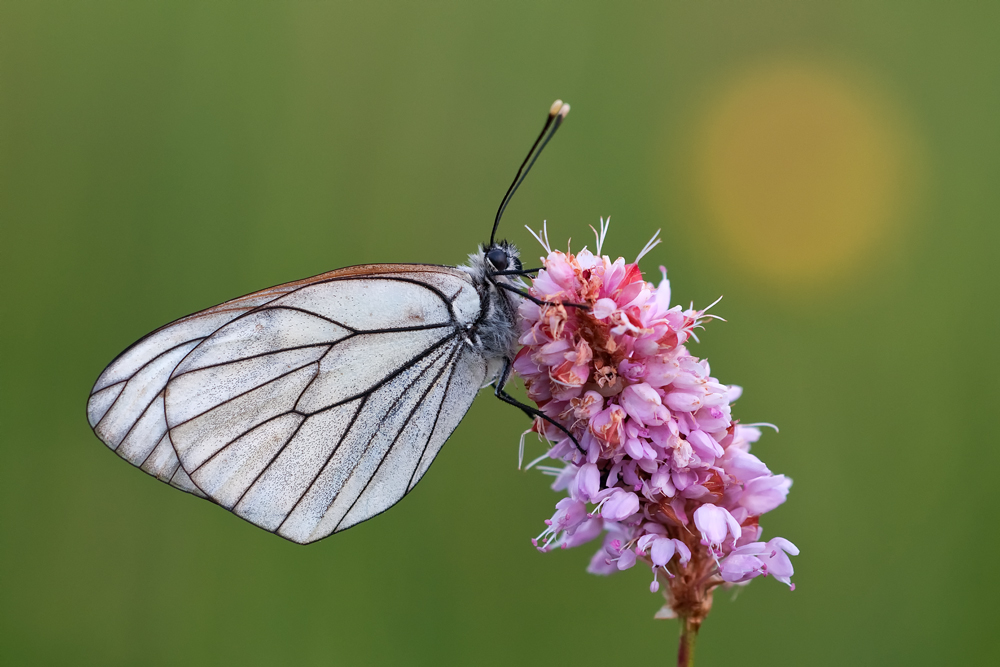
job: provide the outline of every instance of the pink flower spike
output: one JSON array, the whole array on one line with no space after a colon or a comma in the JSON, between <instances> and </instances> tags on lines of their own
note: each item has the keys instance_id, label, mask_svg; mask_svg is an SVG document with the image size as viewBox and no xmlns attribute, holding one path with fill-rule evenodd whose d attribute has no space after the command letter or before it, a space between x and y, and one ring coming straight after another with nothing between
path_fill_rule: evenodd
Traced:
<instances>
[{"instance_id":1,"label":"pink flower spike","mask_svg":"<svg viewBox=\"0 0 1000 667\"><path fill-rule=\"evenodd\" d=\"M653 567L649 590L663 593L669 603L656 617L685 617L702 621L710 608L712 588L722 582L739 585L769 574L793 588L791 556L799 553L795 545L779 536L763 542L762 516L786 501L792 480L774 473L749 449L761 438L760 423L740 423L732 411L743 390L714 376L707 361L692 354L689 344L696 341L695 332L717 317L694 307L671 306L671 287L664 268L657 286L645 279L638 265L602 254L608 226L602 218L596 253L552 250L544 231L538 235L548 253L528 292L539 301L584 304L588 307L571 308L522 300L517 306L517 340L523 347L514 355L513 370L523 379L528 396L543 413L566 430L537 418L530 429L549 442L548 452L525 467L530 469L547 457L558 463L536 467L555 478L552 489L566 493L534 542L539 551L575 547L605 535L587 570L603 576L633 567L639 558Z\"/></svg>"}]
</instances>

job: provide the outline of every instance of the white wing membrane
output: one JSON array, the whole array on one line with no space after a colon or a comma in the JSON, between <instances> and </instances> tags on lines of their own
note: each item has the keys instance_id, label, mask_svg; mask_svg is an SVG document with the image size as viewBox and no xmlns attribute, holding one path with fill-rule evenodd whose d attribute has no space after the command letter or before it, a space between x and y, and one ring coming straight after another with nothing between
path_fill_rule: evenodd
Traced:
<instances>
[{"instance_id":1,"label":"white wing membrane","mask_svg":"<svg viewBox=\"0 0 1000 667\"><path fill-rule=\"evenodd\" d=\"M427 298L433 296L426 286L405 280L358 279L315 285L303 288L281 299L276 305L301 309L332 320L356 330L379 330L419 325L438 324L445 325L451 322L449 303L439 298Z\"/></svg>"},{"instance_id":2,"label":"white wing membrane","mask_svg":"<svg viewBox=\"0 0 1000 667\"><path fill-rule=\"evenodd\" d=\"M448 267L379 265L339 271L259 292L185 318L147 336L115 360L98 379L88 404L88 417L98 436L124 459L171 485L214 501L256 525L300 543L309 543L368 519L395 504L419 481L486 381L487 361L466 337L466 330L480 317L480 299L466 273Z\"/></svg>"},{"instance_id":3,"label":"white wing membrane","mask_svg":"<svg viewBox=\"0 0 1000 667\"><path fill-rule=\"evenodd\" d=\"M305 418L298 413L287 413L262 423L233 441L195 469L194 474L201 488L222 506L231 509L240 499L244 493L263 472L298 429Z\"/></svg>"},{"instance_id":4,"label":"white wing membrane","mask_svg":"<svg viewBox=\"0 0 1000 667\"><path fill-rule=\"evenodd\" d=\"M297 399L316 375L316 365L312 364L263 384L231 400L227 400L172 428L170 438L174 448L191 473L225 446L263 423L279 416L293 412ZM186 397L199 390L198 386L189 386L182 387L181 396Z\"/></svg>"}]
</instances>

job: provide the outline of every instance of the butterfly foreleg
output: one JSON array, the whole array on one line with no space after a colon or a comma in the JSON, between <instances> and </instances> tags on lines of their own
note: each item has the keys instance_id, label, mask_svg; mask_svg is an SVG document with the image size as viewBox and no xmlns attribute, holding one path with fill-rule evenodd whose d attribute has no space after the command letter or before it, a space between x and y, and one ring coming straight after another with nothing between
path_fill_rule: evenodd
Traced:
<instances>
[{"instance_id":1,"label":"butterfly foreleg","mask_svg":"<svg viewBox=\"0 0 1000 667\"><path fill-rule=\"evenodd\" d=\"M543 270L543 266L538 268L524 269L517 270L511 269L499 271L495 271L490 273L491 276L498 276L511 275L535 277L531 275Z\"/></svg>"},{"instance_id":2,"label":"butterfly foreleg","mask_svg":"<svg viewBox=\"0 0 1000 667\"><path fill-rule=\"evenodd\" d=\"M584 449L570 431L547 415L537 409L523 403L508 394L505 390L512 368L512 360L505 357L503 367L494 382L495 389L494 395L501 400L520 409L527 415L532 418L539 418L553 425L567 435L581 453L585 453Z\"/></svg>"},{"instance_id":3,"label":"butterfly foreleg","mask_svg":"<svg viewBox=\"0 0 1000 667\"><path fill-rule=\"evenodd\" d=\"M517 294L522 297L527 299L540 306L551 306L560 305L574 307L589 310L590 306L586 304L581 304L569 302L554 303L545 301L535 297L526 291L504 283L498 282L493 283L498 287Z\"/></svg>"}]
</instances>

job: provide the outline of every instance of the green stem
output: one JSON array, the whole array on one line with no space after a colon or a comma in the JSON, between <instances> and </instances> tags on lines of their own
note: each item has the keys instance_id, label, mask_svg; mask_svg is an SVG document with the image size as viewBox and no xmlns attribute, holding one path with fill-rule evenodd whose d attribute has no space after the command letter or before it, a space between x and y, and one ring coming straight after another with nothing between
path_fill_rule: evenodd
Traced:
<instances>
[{"instance_id":1,"label":"green stem","mask_svg":"<svg viewBox=\"0 0 1000 667\"><path fill-rule=\"evenodd\" d=\"M679 616L680 628L680 634L678 652L678 667L693 667L694 663L694 652L698 629L700 624L693 623L690 618L685 616Z\"/></svg>"}]
</instances>

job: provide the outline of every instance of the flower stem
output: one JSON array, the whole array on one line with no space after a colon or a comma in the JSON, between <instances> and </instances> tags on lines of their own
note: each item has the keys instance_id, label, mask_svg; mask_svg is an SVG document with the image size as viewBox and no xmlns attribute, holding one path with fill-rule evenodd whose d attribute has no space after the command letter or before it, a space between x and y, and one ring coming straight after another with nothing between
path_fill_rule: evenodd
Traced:
<instances>
[{"instance_id":1,"label":"flower stem","mask_svg":"<svg viewBox=\"0 0 1000 667\"><path fill-rule=\"evenodd\" d=\"M677 663L678 667L693 667L694 663L694 651L697 634L700 624L686 616L679 616L680 628L680 634L678 652L678 659Z\"/></svg>"}]
</instances>

